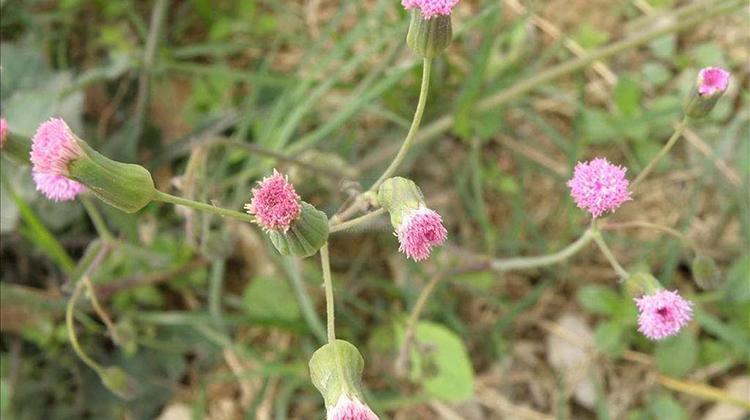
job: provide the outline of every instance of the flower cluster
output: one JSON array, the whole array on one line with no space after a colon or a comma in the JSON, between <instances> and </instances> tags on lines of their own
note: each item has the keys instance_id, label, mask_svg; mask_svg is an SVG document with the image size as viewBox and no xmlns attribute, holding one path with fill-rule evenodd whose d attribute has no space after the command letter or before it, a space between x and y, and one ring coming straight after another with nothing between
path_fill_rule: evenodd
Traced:
<instances>
[{"instance_id":1,"label":"flower cluster","mask_svg":"<svg viewBox=\"0 0 750 420\"><path fill-rule=\"evenodd\" d=\"M64 201L73 200L80 193L85 191L85 187L81 184L68 178L68 165L73 161L81 157L83 152L71 130L62 119L54 118L40 125L32 139L30 158L32 165L32 174L38 191L42 192L47 198L56 201Z\"/></svg>"},{"instance_id":2,"label":"flower cluster","mask_svg":"<svg viewBox=\"0 0 750 420\"><path fill-rule=\"evenodd\" d=\"M350 399L346 394L342 394L335 406L332 407L327 410L327 420L379 420L379 417L365 404L364 404L357 399Z\"/></svg>"},{"instance_id":3,"label":"flower cluster","mask_svg":"<svg viewBox=\"0 0 750 420\"><path fill-rule=\"evenodd\" d=\"M631 200L631 193L628 188L629 183L625 176L627 169L620 166L613 165L606 158L597 158L588 162L580 162L575 166L573 178L567 184L571 191L571 195L579 208L589 211L594 218L598 218L604 214L613 211L625 202Z\"/></svg>"},{"instance_id":4,"label":"flower cluster","mask_svg":"<svg viewBox=\"0 0 750 420\"><path fill-rule=\"evenodd\" d=\"M635 298L635 302L639 311L638 326L638 330L651 340L660 340L678 333L692 318L692 302L688 301L683 298L675 291L660 290L652 294L648 294L639 298Z\"/></svg>"},{"instance_id":5,"label":"flower cluster","mask_svg":"<svg viewBox=\"0 0 750 420\"><path fill-rule=\"evenodd\" d=\"M698 77L698 93L703 96L710 96L719 93L723 93L728 88L730 73L722 68L716 67L708 67L700 70Z\"/></svg>"},{"instance_id":6,"label":"flower cluster","mask_svg":"<svg viewBox=\"0 0 750 420\"><path fill-rule=\"evenodd\" d=\"M288 181L287 177L274 170L273 174L258 182L258 187L252 190L253 195L250 203L245 205L247 212L255 216L258 224L267 231L276 230L286 232L294 221L300 216L302 209L300 202L301 198L296 192L294 186Z\"/></svg>"},{"instance_id":7,"label":"flower cluster","mask_svg":"<svg viewBox=\"0 0 750 420\"><path fill-rule=\"evenodd\" d=\"M424 19L429 19L440 15L447 16L452 13L452 9L457 5L459 0L402 0L402 5L406 10L419 9Z\"/></svg>"},{"instance_id":8,"label":"flower cluster","mask_svg":"<svg viewBox=\"0 0 750 420\"><path fill-rule=\"evenodd\" d=\"M428 258L433 247L441 245L447 239L447 230L443 225L441 216L435 211L425 207L420 207L419 209L411 211L404 216L401 223L396 232L400 244L399 251L416 261L421 261Z\"/></svg>"},{"instance_id":9,"label":"flower cluster","mask_svg":"<svg viewBox=\"0 0 750 420\"><path fill-rule=\"evenodd\" d=\"M7 137L9 132L9 129L7 121L3 118L0 118L0 148L2 148L5 143Z\"/></svg>"}]
</instances>

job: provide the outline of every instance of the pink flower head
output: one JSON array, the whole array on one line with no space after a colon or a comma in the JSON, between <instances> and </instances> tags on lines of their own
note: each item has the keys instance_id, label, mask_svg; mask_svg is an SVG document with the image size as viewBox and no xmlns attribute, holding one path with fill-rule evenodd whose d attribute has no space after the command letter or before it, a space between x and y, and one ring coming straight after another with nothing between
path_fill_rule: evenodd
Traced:
<instances>
[{"instance_id":1,"label":"pink flower head","mask_svg":"<svg viewBox=\"0 0 750 420\"><path fill-rule=\"evenodd\" d=\"M457 4L459 0L402 0L402 5L406 10L415 9L419 9L421 12L424 19L428 20L436 16L441 15L447 16L451 14L452 10Z\"/></svg>"},{"instance_id":2,"label":"pink flower head","mask_svg":"<svg viewBox=\"0 0 750 420\"><path fill-rule=\"evenodd\" d=\"M9 130L7 122L4 118L0 118L0 148L2 148L4 144L8 134Z\"/></svg>"},{"instance_id":3,"label":"pink flower head","mask_svg":"<svg viewBox=\"0 0 750 420\"><path fill-rule=\"evenodd\" d=\"M245 208L249 213L254 215L258 224L267 230L280 230L286 232L289 228L292 222L300 216L301 210L300 197L296 192L293 185L288 181L287 177L281 174L274 169L274 173L260 181L258 187L252 190L253 196L250 203L245 205Z\"/></svg>"},{"instance_id":4,"label":"pink flower head","mask_svg":"<svg viewBox=\"0 0 750 420\"><path fill-rule=\"evenodd\" d=\"M571 191L571 195L579 208L587 210L596 218L608 212L612 212L625 202L631 200L631 193L628 189L629 183L625 176L627 169L610 163L604 158L597 158L587 162L580 162L576 165L572 179L567 184Z\"/></svg>"},{"instance_id":5,"label":"pink flower head","mask_svg":"<svg viewBox=\"0 0 750 420\"><path fill-rule=\"evenodd\" d=\"M335 406L328 409L327 414L327 420L379 420L379 418L367 405L360 402L357 398L351 399L343 393Z\"/></svg>"},{"instance_id":6,"label":"pink flower head","mask_svg":"<svg viewBox=\"0 0 750 420\"><path fill-rule=\"evenodd\" d=\"M37 190L49 199L55 201L67 201L75 199L78 194L85 191L85 187L81 184L75 181L69 179L64 176L51 173L33 171L32 175L35 182Z\"/></svg>"},{"instance_id":7,"label":"pink flower head","mask_svg":"<svg viewBox=\"0 0 750 420\"><path fill-rule=\"evenodd\" d=\"M692 318L692 302L686 300L679 295L677 291L658 290L658 292L635 299L636 305L639 311L638 326L638 330L651 340L660 340L678 333Z\"/></svg>"},{"instance_id":8,"label":"pink flower head","mask_svg":"<svg viewBox=\"0 0 750 420\"><path fill-rule=\"evenodd\" d=\"M729 81L730 73L722 68L716 67L708 67L700 70L698 77L698 91L701 96L710 96L716 93L723 93L727 89Z\"/></svg>"},{"instance_id":9,"label":"pink flower head","mask_svg":"<svg viewBox=\"0 0 750 420\"><path fill-rule=\"evenodd\" d=\"M78 144L75 136L67 125L62 119L57 118L53 118L40 125L32 139L32 144L30 158L35 172L67 176L69 163L83 156L83 151Z\"/></svg>"},{"instance_id":10,"label":"pink flower head","mask_svg":"<svg viewBox=\"0 0 750 420\"><path fill-rule=\"evenodd\" d=\"M431 252L432 247L440 245L447 239L447 229L443 226L441 216L435 211L425 207L421 207L406 214L398 228L396 234L400 243L399 251L402 252L415 261L419 261L427 259Z\"/></svg>"}]
</instances>

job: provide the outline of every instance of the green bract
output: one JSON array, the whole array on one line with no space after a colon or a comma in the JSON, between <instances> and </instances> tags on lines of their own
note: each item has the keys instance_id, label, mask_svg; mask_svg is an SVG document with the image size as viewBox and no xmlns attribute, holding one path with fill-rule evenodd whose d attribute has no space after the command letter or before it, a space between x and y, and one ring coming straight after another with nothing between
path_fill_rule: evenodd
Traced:
<instances>
[{"instance_id":1,"label":"green bract","mask_svg":"<svg viewBox=\"0 0 750 420\"><path fill-rule=\"evenodd\" d=\"M352 344L343 340L336 340L335 343L326 344L315 351L309 362L311 380L314 386L319 390L325 401L326 407L334 406L343 393L350 398L355 397L363 401L361 386L361 377L364 366L364 361L358 349Z\"/></svg>"},{"instance_id":2,"label":"green bract","mask_svg":"<svg viewBox=\"0 0 750 420\"><path fill-rule=\"evenodd\" d=\"M301 257L307 257L316 253L327 241L329 233L328 220L327 216L310 204L303 201L301 202L302 210L298 219L294 221L286 232L282 231L274 230L269 231L269 237L276 248L282 255L291 255Z\"/></svg>"},{"instance_id":3,"label":"green bract","mask_svg":"<svg viewBox=\"0 0 750 420\"><path fill-rule=\"evenodd\" d=\"M450 15L438 15L426 20L420 11L415 9L411 11L411 19L407 37L407 45L416 52L427 58L432 58L444 51L451 42L452 38L452 27Z\"/></svg>"},{"instance_id":4,"label":"green bract","mask_svg":"<svg viewBox=\"0 0 750 420\"><path fill-rule=\"evenodd\" d=\"M415 210L425 206L425 200L420 188L412 180L401 177L393 177L384 181L379 188L378 193L378 201L381 206L389 212L391 218L391 222L394 227L398 227L401 223L402 218L406 212Z\"/></svg>"}]
</instances>

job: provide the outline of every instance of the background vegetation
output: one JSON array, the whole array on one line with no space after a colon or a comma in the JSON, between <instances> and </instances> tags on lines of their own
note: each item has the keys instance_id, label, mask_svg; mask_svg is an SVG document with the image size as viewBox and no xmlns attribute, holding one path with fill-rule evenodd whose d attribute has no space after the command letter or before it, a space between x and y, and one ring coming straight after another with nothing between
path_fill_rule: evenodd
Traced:
<instances>
[{"instance_id":1,"label":"background vegetation","mask_svg":"<svg viewBox=\"0 0 750 420\"><path fill-rule=\"evenodd\" d=\"M385 218L371 229L335 236L331 242L339 336L359 346L366 360L365 379L371 405L385 418L512 419L741 419L749 414L739 406L750 394L750 259L749 22L746 4L737 1L609 0L462 1L455 11L455 42L435 65L420 143L402 170L420 184L430 204L446 218L450 244L425 264L412 264L401 255ZM14 131L28 135L49 116L61 116L92 145L115 159L145 163L161 188L240 210L254 182L275 167L290 174L302 196L330 215L361 185L368 187L391 158L408 127L418 93L419 61L404 44L408 19L397 1L1 0L2 113ZM135 399L123 400L111 393L71 350L63 315L71 274L98 236L80 202L53 204L35 193L28 169L3 160L1 275L0 412L5 419L125 418L300 419L322 418L322 400L309 381L306 361L323 340L321 275L317 259L282 259L256 227L155 203L133 216L96 203L117 243L93 273L93 281L115 326L118 343L86 302L75 315L82 348L100 364L121 366L134 379ZM465 253L510 256L553 252L578 237L587 217L571 203L565 183L576 161L603 155L637 173L670 135L699 68L721 64L733 72L730 89L706 122L694 125L634 200L608 219L616 227L606 235L623 265L647 270L697 303L695 321L680 336L654 345L635 332L635 310L606 261L592 246L565 264L542 270L448 276L437 284L416 328L419 348L405 369L394 366L405 321L426 284L446 267L447 256ZM718 263L723 273L719 289L702 291L689 271L693 249L665 233L624 224L635 221L658 223L682 232ZM623 39L659 33L661 27L668 31L521 89L524 80Z\"/></svg>"}]
</instances>

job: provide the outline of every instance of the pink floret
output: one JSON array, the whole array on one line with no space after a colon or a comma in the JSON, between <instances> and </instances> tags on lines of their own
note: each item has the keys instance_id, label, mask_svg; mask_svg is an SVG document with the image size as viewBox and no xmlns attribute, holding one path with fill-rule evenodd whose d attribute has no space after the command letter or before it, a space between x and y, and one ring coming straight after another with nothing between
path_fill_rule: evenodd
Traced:
<instances>
[{"instance_id":1,"label":"pink floret","mask_svg":"<svg viewBox=\"0 0 750 420\"><path fill-rule=\"evenodd\" d=\"M40 125L32 139L32 144L30 156L34 171L41 173L50 173L60 175L67 175L69 163L82 156L83 152L78 144L74 135L63 119L53 118Z\"/></svg>"},{"instance_id":2,"label":"pink floret","mask_svg":"<svg viewBox=\"0 0 750 420\"><path fill-rule=\"evenodd\" d=\"M661 290L653 294L647 295L635 299L636 305L639 311L638 326L638 330L651 340L660 340L678 333L692 318L692 302L685 300L675 291Z\"/></svg>"},{"instance_id":3,"label":"pink floret","mask_svg":"<svg viewBox=\"0 0 750 420\"><path fill-rule=\"evenodd\" d=\"M432 247L440 245L447 239L447 229L443 226L441 217L436 211L423 207L407 214L403 219L396 233L400 244L399 250L415 261L421 261L427 259L430 255Z\"/></svg>"},{"instance_id":4,"label":"pink floret","mask_svg":"<svg viewBox=\"0 0 750 420\"><path fill-rule=\"evenodd\" d=\"M266 230L278 230L286 232L289 228L292 222L296 220L301 213L301 209L300 198L296 192L293 185L288 181L286 177L275 170L272 176L267 177L260 181L258 187L252 190L253 196L250 203L245 205L245 208L248 212L256 217L256 222Z\"/></svg>"},{"instance_id":5,"label":"pink floret","mask_svg":"<svg viewBox=\"0 0 750 420\"><path fill-rule=\"evenodd\" d=\"M415 9L419 9L421 12L423 17L428 20L436 16L441 15L447 16L451 14L453 9L457 4L459 0L402 0L402 5L406 10Z\"/></svg>"},{"instance_id":6,"label":"pink floret","mask_svg":"<svg viewBox=\"0 0 750 420\"><path fill-rule=\"evenodd\" d=\"M710 96L718 92L722 92L726 91L729 82L730 74L728 71L718 67L708 67L700 70L698 79L699 81L699 85L698 90L700 95L705 96Z\"/></svg>"},{"instance_id":7,"label":"pink floret","mask_svg":"<svg viewBox=\"0 0 750 420\"><path fill-rule=\"evenodd\" d=\"M327 415L327 420L379 420L379 417L365 404L364 404L355 398L351 399L342 393L336 405L328 410Z\"/></svg>"},{"instance_id":8,"label":"pink floret","mask_svg":"<svg viewBox=\"0 0 750 420\"><path fill-rule=\"evenodd\" d=\"M67 201L75 199L78 194L85 191L85 187L81 184L75 181L69 179L64 176L51 173L45 173L33 171L32 175L35 182L37 190L49 199L57 202L62 201Z\"/></svg>"},{"instance_id":9,"label":"pink floret","mask_svg":"<svg viewBox=\"0 0 750 420\"><path fill-rule=\"evenodd\" d=\"M589 211L593 217L597 218L606 213L613 211L625 202L631 200L631 193L628 188L629 183L625 176L627 169L610 163L605 158L597 158L588 162L580 162L576 165L573 177L567 184L571 191L571 195L579 208Z\"/></svg>"},{"instance_id":10,"label":"pink floret","mask_svg":"<svg viewBox=\"0 0 750 420\"><path fill-rule=\"evenodd\" d=\"M8 134L9 130L7 122L4 118L0 118L0 148L2 148L3 147Z\"/></svg>"}]
</instances>

